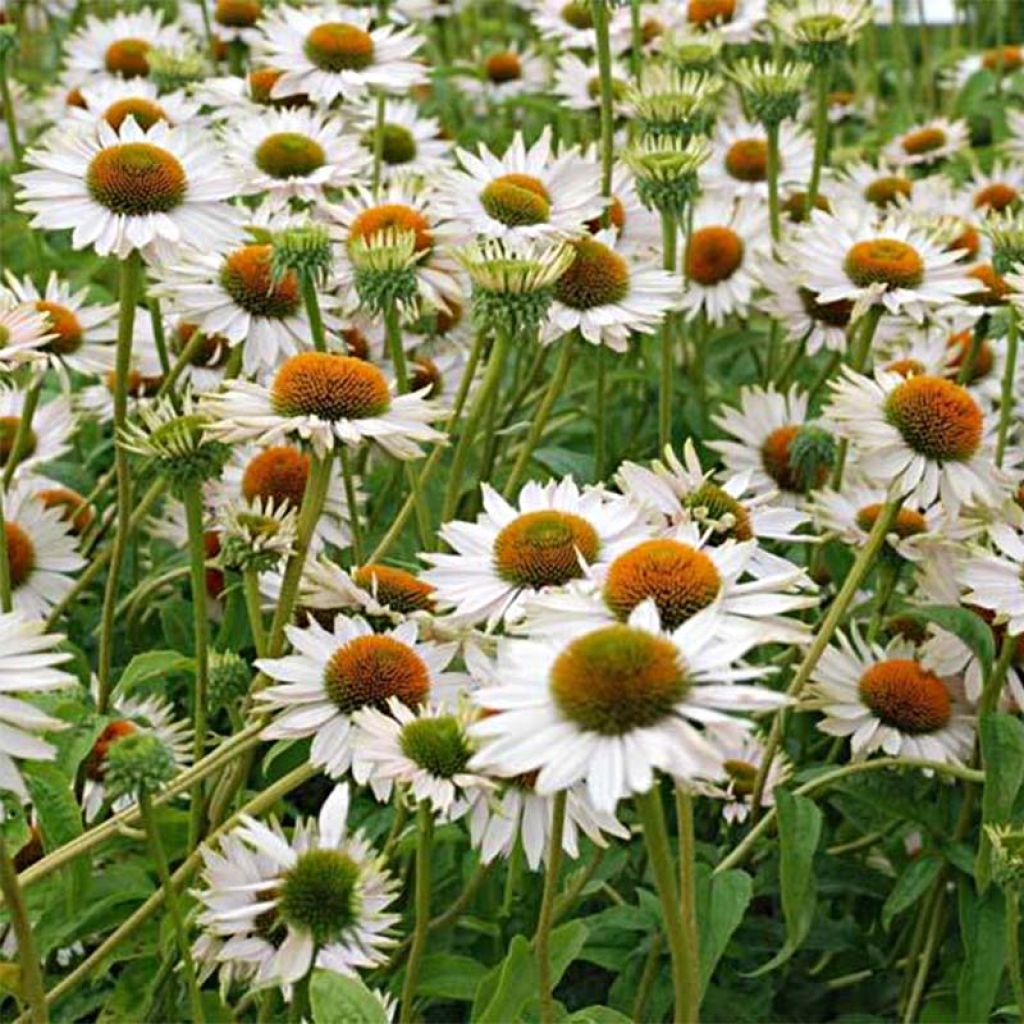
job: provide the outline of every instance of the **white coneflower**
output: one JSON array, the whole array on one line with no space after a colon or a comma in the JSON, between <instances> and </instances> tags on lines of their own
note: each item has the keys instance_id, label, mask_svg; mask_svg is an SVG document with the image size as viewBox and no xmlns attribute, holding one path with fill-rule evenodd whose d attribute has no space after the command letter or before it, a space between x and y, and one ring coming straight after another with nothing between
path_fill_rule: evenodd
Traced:
<instances>
[{"instance_id":1,"label":"white coneflower","mask_svg":"<svg viewBox=\"0 0 1024 1024\"><path fill-rule=\"evenodd\" d=\"M53 760L57 749L37 734L67 728L68 723L46 714L22 697L75 686L75 677L55 667L71 660L71 652L57 650L63 636L44 633L43 625L18 612L0 613L0 764L0 789L12 791L27 801L28 795L17 763L22 760Z\"/></svg>"},{"instance_id":2,"label":"white coneflower","mask_svg":"<svg viewBox=\"0 0 1024 1024\"><path fill-rule=\"evenodd\" d=\"M122 258L137 248L146 254L169 258L184 241L198 248L212 248L237 231L238 214L223 201L234 193L234 184L212 143L187 126L173 129L160 120L144 131L130 115L116 132L105 120L86 132L50 133L44 146L27 152L26 163L35 169L17 175L19 208L33 215L31 226L52 230L71 229L74 249L92 247L101 255L113 254Z\"/></svg>"}]
</instances>

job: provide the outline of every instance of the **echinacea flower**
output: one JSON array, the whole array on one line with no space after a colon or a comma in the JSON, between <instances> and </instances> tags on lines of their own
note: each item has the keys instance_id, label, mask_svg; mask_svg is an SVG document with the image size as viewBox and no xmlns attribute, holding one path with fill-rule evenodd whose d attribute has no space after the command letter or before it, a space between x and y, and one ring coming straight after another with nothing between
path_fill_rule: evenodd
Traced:
<instances>
[{"instance_id":1,"label":"echinacea flower","mask_svg":"<svg viewBox=\"0 0 1024 1024\"><path fill-rule=\"evenodd\" d=\"M668 634L661 632L657 608L649 601L637 607L627 620L562 639L508 639L499 644L496 683L473 692L474 701L489 712L471 728L481 745L470 766L512 776L535 771L537 793L551 794L585 780L591 801L596 809L612 813L620 799L650 790L656 768L681 781L722 778L724 757L715 740L719 729L750 728L750 722L735 716L738 711L772 711L787 703L787 698L770 690L736 681L757 676L757 670L735 667L748 648L741 641L724 641L714 626L715 610L707 609Z\"/></svg>"},{"instance_id":2,"label":"echinacea flower","mask_svg":"<svg viewBox=\"0 0 1024 1024\"><path fill-rule=\"evenodd\" d=\"M474 523L454 521L441 525L441 536L455 553L425 552L421 556L430 566L422 578L436 588L434 598L440 608L448 608L455 619L470 623L486 622L489 632L501 620L514 620L521 612L522 602L529 593L548 587L557 587L584 576L585 565L645 536L642 512L627 500L599 488L580 488L571 477L544 485L532 482L523 487L514 506L485 483L482 488L483 511Z\"/></svg>"},{"instance_id":3,"label":"echinacea flower","mask_svg":"<svg viewBox=\"0 0 1024 1024\"><path fill-rule=\"evenodd\" d=\"M853 759L861 759L880 749L885 755L943 762L963 762L970 755L974 740L974 724L947 681L923 666L905 640L896 639L885 648L867 641L855 630L849 634L837 633L837 643L828 646L815 668L805 707L825 715L816 726L830 736L850 737Z\"/></svg>"},{"instance_id":4,"label":"echinacea flower","mask_svg":"<svg viewBox=\"0 0 1024 1024\"><path fill-rule=\"evenodd\" d=\"M280 365L269 386L238 380L229 381L221 392L202 396L199 407L212 420L207 429L210 435L226 442L250 441L273 446L289 436L308 441L321 456L342 444L353 448L371 440L396 458L413 459L423 455L417 441L440 441L445 436L429 426L428 421L440 418L444 411L431 406L417 393L394 395L386 379L376 367L354 357L310 351L292 357Z\"/></svg>"},{"instance_id":5,"label":"echinacea flower","mask_svg":"<svg viewBox=\"0 0 1024 1024\"><path fill-rule=\"evenodd\" d=\"M317 821L301 821L289 842L279 829L245 815L236 833L241 840L274 863L276 872L267 885L261 877L246 886L258 897L230 916L255 926L258 918L276 923L285 930L284 940L262 965L261 975L271 982L296 983L308 973L315 959L317 965L345 974L380 964L393 941L388 934L400 916L386 911L397 895L397 886L366 839L359 832L348 834L347 823L349 800L348 787L341 784L324 802ZM212 924L224 918L212 913Z\"/></svg>"},{"instance_id":6,"label":"echinacea flower","mask_svg":"<svg viewBox=\"0 0 1024 1024\"><path fill-rule=\"evenodd\" d=\"M427 80L426 66L414 58L421 43L413 26L399 29L386 24L371 29L369 12L338 3L331 2L307 7L280 6L265 17L262 23L263 35L255 49L269 65L284 72L273 85L270 96L276 99L299 95L326 106L340 98L350 101L362 99L369 89L398 94Z\"/></svg>"},{"instance_id":7,"label":"echinacea flower","mask_svg":"<svg viewBox=\"0 0 1024 1024\"><path fill-rule=\"evenodd\" d=\"M923 124L915 126L896 138L885 148L884 155L895 164L901 166L918 166L932 163L948 158L969 145L969 131L965 121L952 121L941 117L934 118Z\"/></svg>"},{"instance_id":8,"label":"echinacea flower","mask_svg":"<svg viewBox=\"0 0 1024 1024\"><path fill-rule=\"evenodd\" d=\"M826 415L838 434L849 439L856 456L858 468L866 478L906 497L919 508L929 508L939 496L948 513L955 516L961 505L991 505L998 501L1000 476L990 456L984 412L966 388L946 378L923 374L906 377L886 370L876 370L873 379L846 368L838 379L832 382L832 396Z\"/></svg>"},{"instance_id":9,"label":"echinacea flower","mask_svg":"<svg viewBox=\"0 0 1024 1024\"><path fill-rule=\"evenodd\" d=\"M385 706L390 696L415 709L431 697L439 700L452 695L464 677L446 670L457 652L454 644L439 645L417 640L417 623L408 621L378 635L362 617L336 616L331 630L325 629L313 618L305 628L290 626L285 629L295 653L274 659L261 659L256 666L278 683L261 690L256 697L262 706L276 715L262 733L265 738L313 736L310 758L335 778L349 769L358 728L352 716L364 706Z\"/></svg>"},{"instance_id":10,"label":"echinacea flower","mask_svg":"<svg viewBox=\"0 0 1024 1024\"><path fill-rule=\"evenodd\" d=\"M17 763L22 760L54 760L56 748L37 734L67 728L68 723L45 713L23 697L75 686L75 677L55 667L71 659L71 652L56 649L64 637L45 633L43 625L17 611L0 614L0 789L12 792L24 799L29 798Z\"/></svg>"},{"instance_id":11,"label":"echinacea flower","mask_svg":"<svg viewBox=\"0 0 1024 1024\"><path fill-rule=\"evenodd\" d=\"M44 146L27 152L26 161L33 169L16 176L19 186L19 208L33 215L32 226L51 230L72 229L72 247L79 249L92 246L99 255L113 254L123 258L137 248L148 256L170 257L184 241L200 249L213 248L236 231L237 213L223 201L235 192L232 177L221 165L213 144L189 127L172 128L160 120L144 131L131 116L126 118L116 132L105 120L85 132L49 133Z\"/></svg>"}]
</instances>

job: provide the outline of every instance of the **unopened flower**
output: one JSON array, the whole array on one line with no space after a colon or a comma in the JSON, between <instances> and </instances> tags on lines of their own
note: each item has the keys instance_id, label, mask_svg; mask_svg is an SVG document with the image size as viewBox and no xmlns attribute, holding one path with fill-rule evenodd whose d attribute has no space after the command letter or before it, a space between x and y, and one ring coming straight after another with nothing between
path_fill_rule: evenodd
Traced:
<instances>
[{"instance_id":1,"label":"unopened flower","mask_svg":"<svg viewBox=\"0 0 1024 1024\"><path fill-rule=\"evenodd\" d=\"M644 71L639 82L627 90L625 99L642 132L654 136L668 135L681 137L685 140L692 136L707 133L714 119L715 105L722 88L722 79L703 73L692 71L682 72L662 64L656 64Z\"/></svg>"},{"instance_id":2,"label":"unopened flower","mask_svg":"<svg viewBox=\"0 0 1024 1024\"><path fill-rule=\"evenodd\" d=\"M252 501L240 501L229 505L223 514L223 528L220 538L220 560L226 567L244 570L265 571L275 568L293 552L297 531L297 510L288 504L275 507L273 499L265 501L258 497Z\"/></svg>"},{"instance_id":3,"label":"unopened flower","mask_svg":"<svg viewBox=\"0 0 1024 1024\"><path fill-rule=\"evenodd\" d=\"M711 146L703 136L694 136L684 140L680 137L645 137L623 152L622 161L634 172L638 196L644 204L661 212L681 216L698 191L698 171L710 156Z\"/></svg>"},{"instance_id":4,"label":"unopened flower","mask_svg":"<svg viewBox=\"0 0 1024 1024\"><path fill-rule=\"evenodd\" d=\"M811 65L803 62L786 62L782 63L754 58L747 58L737 62L730 71L730 75L737 83L755 118L764 125L769 127L796 117L802 95L812 70Z\"/></svg>"},{"instance_id":5,"label":"unopened flower","mask_svg":"<svg viewBox=\"0 0 1024 1024\"><path fill-rule=\"evenodd\" d=\"M791 4L778 2L771 8L770 15L772 23L786 40L796 47L801 56L817 66L830 63L855 41L860 32L871 20L872 13L870 0L797 0Z\"/></svg>"}]
</instances>

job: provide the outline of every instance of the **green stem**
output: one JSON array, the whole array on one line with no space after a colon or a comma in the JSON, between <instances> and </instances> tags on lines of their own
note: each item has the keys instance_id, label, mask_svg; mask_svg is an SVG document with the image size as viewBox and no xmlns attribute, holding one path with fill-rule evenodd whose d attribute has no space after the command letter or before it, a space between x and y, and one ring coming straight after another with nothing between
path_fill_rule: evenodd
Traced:
<instances>
[{"instance_id":1,"label":"green stem","mask_svg":"<svg viewBox=\"0 0 1024 1024\"><path fill-rule=\"evenodd\" d=\"M300 274L302 295L305 309L309 321L311 337L315 350L319 352L327 352L326 338L316 284L312 276L307 273Z\"/></svg>"},{"instance_id":2,"label":"green stem","mask_svg":"<svg viewBox=\"0 0 1024 1024\"><path fill-rule=\"evenodd\" d=\"M14 158L15 170L20 170L23 164L24 150L19 138L13 100L10 88L9 77L9 58L3 55L0 59L0 105L2 105L4 120L12 153Z\"/></svg>"},{"instance_id":3,"label":"green stem","mask_svg":"<svg viewBox=\"0 0 1024 1024\"><path fill-rule=\"evenodd\" d=\"M386 97L384 92L379 92L376 98L375 122L373 145L372 191L375 198L379 196L381 181L384 135Z\"/></svg>"},{"instance_id":4,"label":"green stem","mask_svg":"<svg viewBox=\"0 0 1024 1024\"><path fill-rule=\"evenodd\" d=\"M781 225L779 199L779 172L780 168L779 145L780 126L777 122L771 121L765 125L767 140L767 160L766 167L771 233L773 242L777 244L781 238ZM813 207L808 205L809 212Z\"/></svg>"},{"instance_id":5,"label":"green stem","mask_svg":"<svg viewBox=\"0 0 1024 1024\"><path fill-rule=\"evenodd\" d=\"M614 91L607 0L592 0L593 22L596 42L600 89L601 165L601 191L603 196L608 197L613 193L611 188L614 156L614 117L613 113ZM608 226L611 210L609 204L603 213L603 223Z\"/></svg>"},{"instance_id":6,"label":"green stem","mask_svg":"<svg viewBox=\"0 0 1024 1024\"><path fill-rule=\"evenodd\" d=\"M130 534L131 496L130 468L126 452L117 441L127 421L127 386L130 369L133 335L137 302L142 287L143 271L140 253L136 248L120 264L119 293L120 308L115 363L113 429L117 486L116 495L117 520L102 608L98 663L98 688L97 709L101 714L106 711L113 683L112 672L115 615L119 578Z\"/></svg>"},{"instance_id":7,"label":"green stem","mask_svg":"<svg viewBox=\"0 0 1024 1024\"><path fill-rule=\"evenodd\" d=\"M553 922L561 863L563 854L563 838L566 813L567 793L563 790L556 794L552 802L551 830L549 838L544 890L533 942L537 966L541 1024L550 1024L554 1019L550 953L550 935Z\"/></svg>"},{"instance_id":8,"label":"green stem","mask_svg":"<svg viewBox=\"0 0 1024 1024\"><path fill-rule=\"evenodd\" d=\"M801 796L810 796L836 782L853 775L890 768L932 771L973 783L984 782L985 776L983 772L953 763L927 761L900 757L880 757L862 761L852 762L822 774L793 790L794 794ZM741 865L760 837L767 833L776 817L776 807L768 809L741 841L712 871L715 876Z\"/></svg>"},{"instance_id":9,"label":"green stem","mask_svg":"<svg viewBox=\"0 0 1024 1024\"><path fill-rule=\"evenodd\" d=\"M496 399L509 347L509 337L507 331L501 330L496 334L483 379L478 388L461 429L454 453L442 508L441 522L448 522L456 516L464 478L467 459L475 444L483 418Z\"/></svg>"},{"instance_id":10,"label":"green stem","mask_svg":"<svg viewBox=\"0 0 1024 1024\"><path fill-rule=\"evenodd\" d=\"M828 143L828 99L830 68L827 64L817 68L815 79L815 102L813 127L814 135L814 149L812 169L807 191L806 208L808 215L814 210L819 192L820 180Z\"/></svg>"},{"instance_id":11,"label":"green stem","mask_svg":"<svg viewBox=\"0 0 1024 1024\"><path fill-rule=\"evenodd\" d=\"M674 361L674 318L667 314L661 324L659 333L660 339L659 429L659 453L671 442L671 419ZM661 217L663 252L663 269L671 273L675 271L677 256L677 222L675 217L670 211L661 211Z\"/></svg>"},{"instance_id":12,"label":"green stem","mask_svg":"<svg viewBox=\"0 0 1024 1024\"><path fill-rule=\"evenodd\" d=\"M38 406L45 374L39 374L26 392L21 412L4 468L2 482L5 489L9 488L18 465L25 454L29 454L26 450L31 435L34 416Z\"/></svg>"},{"instance_id":13,"label":"green stem","mask_svg":"<svg viewBox=\"0 0 1024 1024\"><path fill-rule=\"evenodd\" d=\"M1020 894L1017 886L1010 886L1005 889L1006 912L1007 966L1017 1008L1017 1019L1024 1023L1024 980L1022 974L1020 935L1020 908L1019 904Z\"/></svg>"},{"instance_id":14,"label":"green stem","mask_svg":"<svg viewBox=\"0 0 1024 1024\"><path fill-rule=\"evenodd\" d=\"M691 793L683 785L677 784L675 794L677 817L679 867L680 907L688 953L684 968L688 973L688 987L691 992L700 993L699 950L699 934L696 907L696 860L693 799Z\"/></svg>"},{"instance_id":15,"label":"green stem","mask_svg":"<svg viewBox=\"0 0 1024 1024\"><path fill-rule=\"evenodd\" d=\"M514 495L527 471L533 452L542 436L549 417L567 379L574 354L576 335L574 331L563 339L560 357L541 403L534 416L526 439L523 444L503 492L506 498Z\"/></svg>"},{"instance_id":16,"label":"green stem","mask_svg":"<svg viewBox=\"0 0 1024 1024\"><path fill-rule=\"evenodd\" d=\"M7 613L12 610L12 591L5 516L4 503L6 499L6 495L0 491L0 611Z\"/></svg>"},{"instance_id":17,"label":"green stem","mask_svg":"<svg viewBox=\"0 0 1024 1024\"><path fill-rule=\"evenodd\" d=\"M176 887L171 878L166 855L153 814L152 797L146 790L139 790L138 801L140 816L148 838L153 861L164 895L164 902L173 925L179 949L182 969L189 992L193 1020L199 1024L205 1020L199 987L196 977L187 930Z\"/></svg>"},{"instance_id":18,"label":"green stem","mask_svg":"<svg viewBox=\"0 0 1024 1024\"><path fill-rule=\"evenodd\" d=\"M595 478L598 482L603 479L606 459L607 441L606 393L607 389L607 359L608 355L605 344L598 345L594 393L595 409L595 431L594 444Z\"/></svg>"},{"instance_id":19,"label":"green stem","mask_svg":"<svg viewBox=\"0 0 1024 1024\"><path fill-rule=\"evenodd\" d=\"M259 586L259 575L255 569L248 568L243 571L243 588L247 612L256 652L259 657L265 656L266 650L266 639Z\"/></svg>"},{"instance_id":20,"label":"green stem","mask_svg":"<svg viewBox=\"0 0 1024 1024\"><path fill-rule=\"evenodd\" d=\"M1008 307L1007 345L1001 391L1000 408L995 456L995 462L998 467L1002 467L1004 459L1009 427L1015 400L1015 388L1019 335L1018 312L1011 303Z\"/></svg>"},{"instance_id":21,"label":"green stem","mask_svg":"<svg viewBox=\"0 0 1024 1024\"><path fill-rule=\"evenodd\" d=\"M185 485L182 496L185 510L188 536L190 579L193 615L195 669L192 707L194 731L193 738L193 761L199 762L205 753L207 738L208 704L209 625L206 604L206 576L203 513L201 485L197 480ZM195 849L202 837L205 801L202 781L197 780L191 791L190 804L189 850Z\"/></svg>"},{"instance_id":22,"label":"green stem","mask_svg":"<svg viewBox=\"0 0 1024 1024\"><path fill-rule=\"evenodd\" d=\"M399 1020L400 1024L411 1024L413 1017L413 1004L420 965L425 951L430 917L431 885L431 851L434 823L429 801L421 801L417 811L417 840L415 874L415 920L412 943L410 949L402 988Z\"/></svg>"},{"instance_id":23,"label":"green stem","mask_svg":"<svg viewBox=\"0 0 1024 1024\"><path fill-rule=\"evenodd\" d=\"M878 517L836 597L818 628L810 645L786 692L794 700L798 699L870 569L902 504L903 497L889 499ZM775 716L762 758L761 766L754 784L751 801L752 820L756 821L761 808L761 800L770 767L781 738L782 716L781 712Z\"/></svg>"},{"instance_id":24,"label":"green stem","mask_svg":"<svg viewBox=\"0 0 1024 1024\"><path fill-rule=\"evenodd\" d=\"M46 1024L48 1018L43 981L32 925L29 918L23 892L2 829L0 829L0 885L16 939L22 991L32 1024Z\"/></svg>"},{"instance_id":25,"label":"green stem","mask_svg":"<svg viewBox=\"0 0 1024 1024\"><path fill-rule=\"evenodd\" d=\"M639 81L641 74L641 65L643 45L643 30L641 18L641 0L630 0L631 47L630 52L630 70L631 76L635 81Z\"/></svg>"},{"instance_id":26,"label":"green stem","mask_svg":"<svg viewBox=\"0 0 1024 1024\"><path fill-rule=\"evenodd\" d=\"M693 987L697 950L689 948L687 927L683 919L659 787L656 783L648 792L635 798L635 803L644 834L649 860L662 910L666 935L671 955L674 1004L673 1024L689 1024L699 1019L700 987Z\"/></svg>"},{"instance_id":27,"label":"green stem","mask_svg":"<svg viewBox=\"0 0 1024 1024\"><path fill-rule=\"evenodd\" d=\"M287 563L266 649L268 657L279 657L283 645L285 628L291 621L302 575L314 530L321 514L330 477L331 455L320 456L314 453L311 457L309 473L299 513L294 550Z\"/></svg>"},{"instance_id":28,"label":"green stem","mask_svg":"<svg viewBox=\"0 0 1024 1024\"><path fill-rule=\"evenodd\" d=\"M361 564L362 556L362 536L359 515L357 489L355 483L355 475L347 448L342 447L339 454L341 464L343 481L345 492L351 538L352 561L355 566Z\"/></svg>"},{"instance_id":29,"label":"green stem","mask_svg":"<svg viewBox=\"0 0 1024 1024\"><path fill-rule=\"evenodd\" d=\"M161 372L165 380L171 369L169 358L163 319L159 299L154 296L149 296L146 303L148 308L155 346L161 368Z\"/></svg>"}]
</instances>

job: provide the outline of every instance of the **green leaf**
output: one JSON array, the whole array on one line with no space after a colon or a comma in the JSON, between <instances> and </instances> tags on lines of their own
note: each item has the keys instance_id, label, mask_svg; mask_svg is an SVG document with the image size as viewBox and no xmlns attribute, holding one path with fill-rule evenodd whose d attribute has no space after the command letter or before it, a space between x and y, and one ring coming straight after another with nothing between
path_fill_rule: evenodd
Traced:
<instances>
[{"instance_id":1,"label":"green leaf","mask_svg":"<svg viewBox=\"0 0 1024 1024\"><path fill-rule=\"evenodd\" d=\"M934 855L925 855L911 862L900 876L883 906L881 918L883 928L888 931L894 918L915 903L931 885L937 877L942 867L942 859Z\"/></svg>"},{"instance_id":2,"label":"green leaf","mask_svg":"<svg viewBox=\"0 0 1024 1024\"><path fill-rule=\"evenodd\" d=\"M727 946L732 935L741 922L752 897L753 885L749 875L739 870L730 870L716 876L710 874L705 865L698 865L698 922L700 937L700 970L702 995L706 989L716 966Z\"/></svg>"},{"instance_id":3,"label":"green leaf","mask_svg":"<svg viewBox=\"0 0 1024 1024\"><path fill-rule=\"evenodd\" d=\"M309 987L310 1001L314 1024L388 1024L387 1015L379 999L371 993L362 981L354 977L347 977L325 970L318 969L313 972Z\"/></svg>"},{"instance_id":4,"label":"green leaf","mask_svg":"<svg viewBox=\"0 0 1024 1024\"><path fill-rule=\"evenodd\" d=\"M475 998L470 1018L477 1024L507 1024L517 1020L525 1004L537 995L538 981L535 958L529 941L523 935L515 935L512 940L506 958L482 979Z\"/></svg>"},{"instance_id":5,"label":"green leaf","mask_svg":"<svg viewBox=\"0 0 1024 1024\"><path fill-rule=\"evenodd\" d=\"M452 954L443 953L425 956L421 964L416 987L417 994L429 997L468 1002L473 1002L480 982L487 973L488 968L476 960L469 957Z\"/></svg>"},{"instance_id":6,"label":"green leaf","mask_svg":"<svg viewBox=\"0 0 1024 1024\"><path fill-rule=\"evenodd\" d=\"M566 1020L568 1024L629 1024L631 1018L609 1007L599 1005L595 1005L575 1011Z\"/></svg>"},{"instance_id":7,"label":"green leaf","mask_svg":"<svg viewBox=\"0 0 1024 1024\"><path fill-rule=\"evenodd\" d=\"M1006 958L1005 902L1001 891L993 886L981 897L976 897L969 883L964 879L960 886L960 933L965 949L964 963L960 971L957 993L958 1020L964 1024L988 1020L990 1010L997 996Z\"/></svg>"},{"instance_id":8,"label":"green leaf","mask_svg":"<svg viewBox=\"0 0 1024 1024\"><path fill-rule=\"evenodd\" d=\"M989 675L995 656L995 643L991 629L981 617L969 609L958 606L935 605L926 607L904 606L899 612L924 623L932 623L957 636L972 652L980 660L984 677Z\"/></svg>"},{"instance_id":9,"label":"green leaf","mask_svg":"<svg viewBox=\"0 0 1024 1024\"><path fill-rule=\"evenodd\" d=\"M980 746L986 776L982 799L982 824L1004 823L1010 818L1017 795L1024 780L1024 724L1015 716L1005 713L987 713L982 716L979 724ZM991 846L983 831L975 867L975 878L979 891L984 891L991 874Z\"/></svg>"},{"instance_id":10,"label":"green leaf","mask_svg":"<svg viewBox=\"0 0 1024 1024\"><path fill-rule=\"evenodd\" d=\"M80 809L72 791L70 781L54 763L30 762L23 767L23 776L34 806L46 851L52 851L80 835L83 830ZM73 859L65 870L68 887L68 910L73 913L80 905L90 884L90 859L83 855Z\"/></svg>"},{"instance_id":11,"label":"green leaf","mask_svg":"<svg viewBox=\"0 0 1024 1024\"><path fill-rule=\"evenodd\" d=\"M815 913L817 888L813 868L813 857L819 841L822 824L822 812L812 801L780 787L775 790L780 850L780 885L782 906L786 929L786 938L782 949L769 962L748 975L752 977L772 971L789 960L799 947L808 933Z\"/></svg>"},{"instance_id":12,"label":"green leaf","mask_svg":"<svg viewBox=\"0 0 1024 1024\"><path fill-rule=\"evenodd\" d=\"M117 684L118 691L127 694L142 683L177 672L194 672L194 659L174 650L156 650L142 653L133 657L126 667Z\"/></svg>"},{"instance_id":13,"label":"green leaf","mask_svg":"<svg viewBox=\"0 0 1024 1024\"><path fill-rule=\"evenodd\" d=\"M552 930L549 940L552 986L557 985L567 968L580 954L586 942L589 933L587 928L581 921L573 921Z\"/></svg>"}]
</instances>

